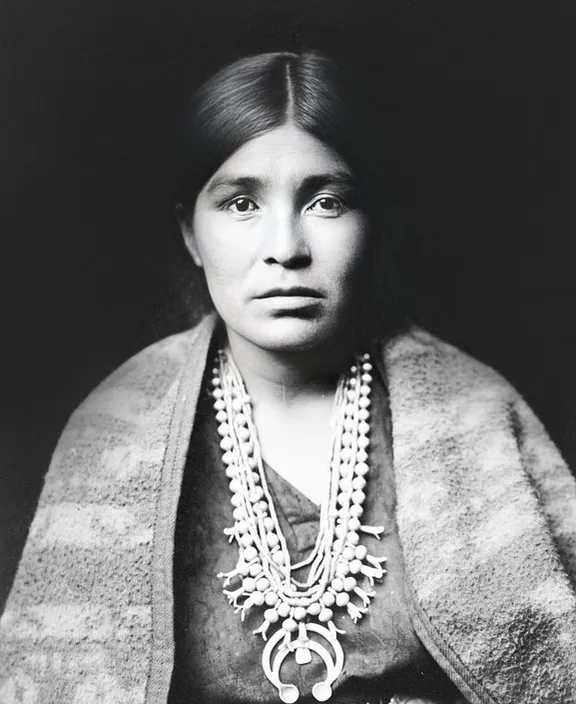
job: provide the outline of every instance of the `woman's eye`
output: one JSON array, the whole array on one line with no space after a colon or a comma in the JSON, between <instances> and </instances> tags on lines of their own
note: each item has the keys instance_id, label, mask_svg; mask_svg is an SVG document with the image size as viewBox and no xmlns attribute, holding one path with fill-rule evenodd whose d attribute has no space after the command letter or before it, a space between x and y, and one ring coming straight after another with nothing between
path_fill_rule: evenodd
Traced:
<instances>
[{"instance_id":1,"label":"woman's eye","mask_svg":"<svg viewBox=\"0 0 576 704\"><path fill-rule=\"evenodd\" d=\"M251 199L247 197L238 197L233 200L227 203L226 209L234 213L241 214L246 214L252 212L257 209L255 202Z\"/></svg>"},{"instance_id":2,"label":"woman's eye","mask_svg":"<svg viewBox=\"0 0 576 704\"><path fill-rule=\"evenodd\" d=\"M313 202L310 208L311 211L317 214L329 216L337 216L343 213L346 208L344 204L340 199L333 196L322 196Z\"/></svg>"}]
</instances>

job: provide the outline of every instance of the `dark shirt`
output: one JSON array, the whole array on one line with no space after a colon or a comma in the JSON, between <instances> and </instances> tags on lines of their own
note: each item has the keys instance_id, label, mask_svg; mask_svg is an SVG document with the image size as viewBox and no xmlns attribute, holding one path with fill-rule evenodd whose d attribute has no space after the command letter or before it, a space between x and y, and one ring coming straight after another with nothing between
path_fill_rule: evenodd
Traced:
<instances>
[{"instance_id":1,"label":"dark shirt","mask_svg":"<svg viewBox=\"0 0 576 704\"><path fill-rule=\"evenodd\" d=\"M169 704L268 704L280 702L277 690L265 677L261 663L264 640L251 632L261 624L263 609L252 607L243 623L228 601L217 573L230 571L236 566L238 551L236 543L230 544L223 530L233 525L230 493L222 462L211 397L205 380L191 441L178 512L175 540L174 573L176 654ZM457 692L428 653L414 632L405 603L403 561L395 523L395 499L390 424L385 383L376 375L373 392L370 462L363 524L384 526L385 532L381 541L363 534L362 541L373 556L387 556L387 572L382 583L374 586L376 594L366 615L355 625L342 609L335 609L335 625L347 632L339 638L345 653L345 667L335 683L331 703L340 704L388 701L393 694L428 698L432 701L449 702ZM293 563L305 558L315 545L320 509L267 465L267 476L281 528L286 539ZM301 693L300 703L315 702L311 695L312 686L325 678L324 664L314 653L312 663L300 667L291 656L283 662L281 677L283 682L297 685Z\"/></svg>"}]
</instances>

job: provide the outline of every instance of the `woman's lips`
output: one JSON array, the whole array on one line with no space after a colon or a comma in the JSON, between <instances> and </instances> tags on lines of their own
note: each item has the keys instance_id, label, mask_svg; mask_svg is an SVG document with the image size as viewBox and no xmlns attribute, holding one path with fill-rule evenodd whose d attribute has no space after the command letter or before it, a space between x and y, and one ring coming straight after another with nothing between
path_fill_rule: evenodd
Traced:
<instances>
[{"instance_id":1,"label":"woman's lips","mask_svg":"<svg viewBox=\"0 0 576 704\"><path fill-rule=\"evenodd\" d=\"M257 297L257 299L262 301L277 311L291 311L300 310L317 306L323 297L321 293L313 289L305 287L294 287L289 289L272 289Z\"/></svg>"}]
</instances>

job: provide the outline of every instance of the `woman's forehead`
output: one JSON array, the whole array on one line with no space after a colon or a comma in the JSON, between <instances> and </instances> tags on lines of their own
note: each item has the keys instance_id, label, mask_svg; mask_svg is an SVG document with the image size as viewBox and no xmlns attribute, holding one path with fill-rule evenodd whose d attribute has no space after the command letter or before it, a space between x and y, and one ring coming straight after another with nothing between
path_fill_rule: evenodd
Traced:
<instances>
[{"instance_id":1,"label":"woman's forehead","mask_svg":"<svg viewBox=\"0 0 576 704\"><path fill-rule=\"evenodd\" d=\"M284 125L249 141L232 154L219 168L206 185L206 191L211 192L223 186L248 185L271 186L280 182L299 183L313 179L320 180L349 181L353 179L353 174L343 159L332 149L313 136L292 125Z\"/></svg>"}]
</instances>

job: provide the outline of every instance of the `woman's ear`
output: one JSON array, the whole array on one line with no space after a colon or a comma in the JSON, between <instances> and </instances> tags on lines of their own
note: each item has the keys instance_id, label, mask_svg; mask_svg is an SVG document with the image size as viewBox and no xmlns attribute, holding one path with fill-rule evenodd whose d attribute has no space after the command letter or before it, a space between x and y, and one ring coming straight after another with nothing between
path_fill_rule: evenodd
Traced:
<instances>
[{"instance_id":1,"label":"woman's ear","mask_svg":"<svg viewBox=\"0 0 576 704\"><path fill-rule=\"evenodd\" d=\"M202 263L195 238L191 220L187 215L185 209L181 203L176 204L176 214L185 245L197 267L202 267Z\"/></svg>"}]
</instances>

